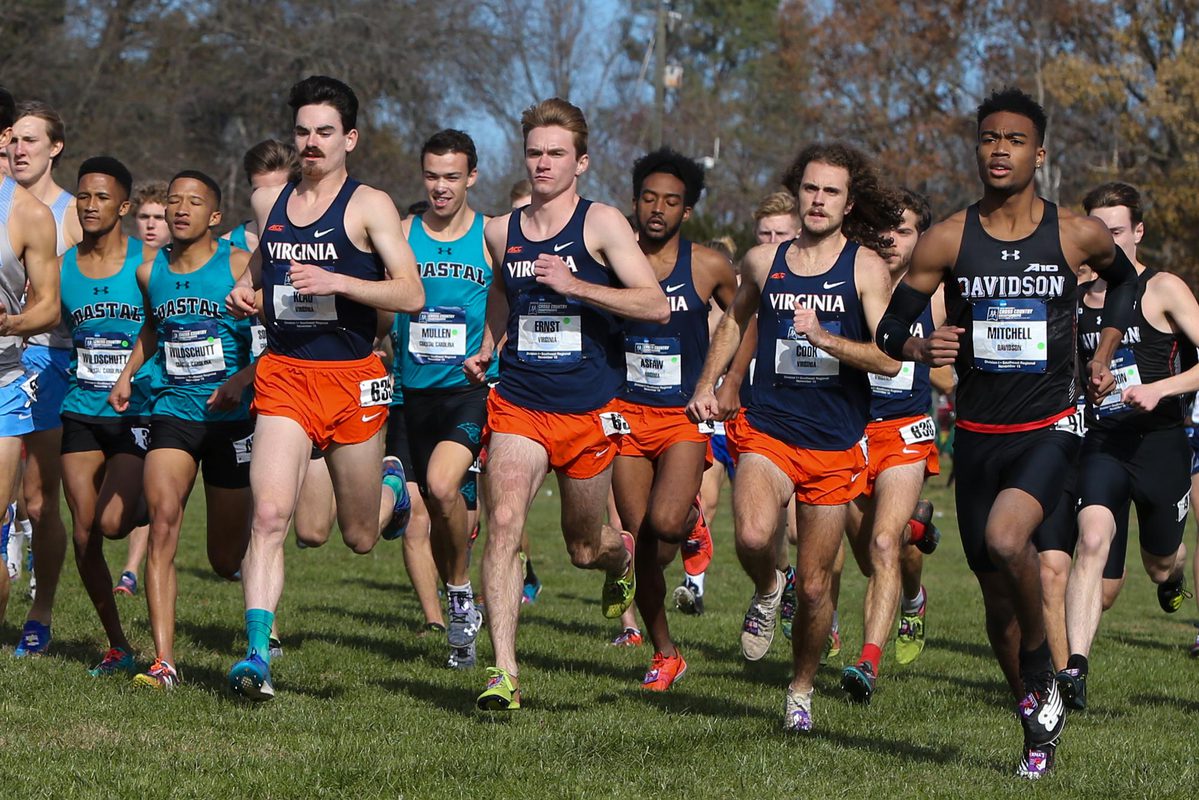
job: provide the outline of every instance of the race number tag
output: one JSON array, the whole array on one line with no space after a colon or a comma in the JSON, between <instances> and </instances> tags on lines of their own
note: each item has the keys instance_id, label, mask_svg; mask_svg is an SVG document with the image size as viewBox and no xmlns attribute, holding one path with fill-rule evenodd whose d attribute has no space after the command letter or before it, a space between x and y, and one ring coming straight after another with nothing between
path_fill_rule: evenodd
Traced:
<instances>
[{"instance_id":1,"label":"race number tag","mask_svg":"<svg viewBox=\"0 0 1199 800\"><path fill-rule=\"evenodd\" d=\"M527 313L519 316L517 352L519 359L527 363L551 363L566 364L579 362L582 357L582 337L580 309L577 304L549 299L535 299L528 302Z\"/></svg>"},{"instance_id":2,"label":"race number tag","mask_svg":"<svg viewBox=\"0 0 1199 800\"><path fill-rule=\"evenodd\" d=\"M235 440L231 443L234 451L235 463L240 464L249 463L251 460L253 440L253 433L241 439Z\"/></svg>"},{"instance_id":3,"label":"race number tag","mask_svg":"<svg viewBox=\"0 0 1199 800\"><path fill-rule=\"evenodd\" d=\"M974 367L982 371L994 373L1045 373L1047 369L1047 315L1045 301L1038 299L993 299L974 303L972 307L973 317L972 335Z\"/></svg>"},{"instance_id":4,"label":"race number tag","mask_svg":"<svg viewBox=\"0 0 1199 800\"><path fill-rule=\"evenodd\" d=\"M258 322L251 325L251 359L257 359L267 348L266 327Z\"/></svg>"},{"instance_id":5,"label":"race number tag","mask_svg":"<svg viewBox=\"0 0 1199 800\"><path fill-rule=\"evenodd\" d=\"M603 430L605 436L621 435L631 433L631 428L626 419L619 412L604 412L599 415Z\"/></svg>"},{"instance_id":6,"label":"race number tag","mask_svg":"<svg viewBox=\"0 0 1199 800\"><path fill-rule=\"evenodd\" d=\"M337 322L336 299L333 295L316 295L299 293L291 284L290 269L284 275L284 282L273 289L273 308L276 321L296 328L313 327L320 327Z\"/></svg>"},{"instance_id":7,"label":"race number tag","mask_svg":"<svg viewBox=\"0 0 1199 800\"><path fill-rule=\"evenodd\" d=\"M226 373L226 364L222 341L216 321L202 321L194 323L175 324L169 323L164 324L165 339L162 344L167 378L170 383L176 385L193 385L222 380Z\"/></svg>"},{"instance_id":8,"label":"race number tag","mask_svg":"<svg viewBox=\"0 0 1199 800\"><path fill-rule=\"evenodd\" d=\"M873 394L880 397L905 396L911 393L913 389L916 370L915 362L903 361L898 375L888 376L871 373L867 375Z\"/></svg>"},{"instance_id":9,"label":"race number tag","mask_svg":"<svg viewBox=\"0 0 1199 800\"><path fill-rule=\"evenodd\" d=\"M131 354L133 341L130 337L117 332L108 333L98 332L83 334L76 332L74 339L76 358L76 378L79 385L84 389L96 391L108 391L115 385Z\"/></svg>"},{"instance_id":10,"label":"race number tag","mask_svg":"<svg viewBox=\"0 0 1199 800\"><path fill-rule=\"evenodd\" d=\"M1129 348L1121 348L1116 351L1110 364L1110 370L1116 384L1115 390L1103 398L1100 403L1095 409L1097 416L1104 417L1112 416L1132 409L1122 401L1123 392L1130 387L1141 385L1139 370L1133 351Z\"/></svg>"},{"instance_id":11,"label":"race number tag","mask_svg":"<svg viewBox=\"0 0 1199 800\"><path fill-rule=\"evenodd\" d=\"M463 307L438 306L421 310L417 318L409 322L408 350L417 364L440 364L461 365L466 358L467 338L466 313Z\"/></svg>"},{"instance_id":12,"label":"race number tag","mask_svg":"<svg viewBox=\"0 0 1199 800\"><path fill-rule=\"evenodd\" d=\"M783 385L834 386L839 384L840 361L810 343L806 336L796 332L791 319L779 320L779 332L776 339L775 358L776 384ZM841 329L840 321L821 322L824 330L839 336Z\"/></svg>"},{"instance_id":13,"label":"race number tag","mask_svg":"<svg viewBox=\"0 0 1199 800\"><path fill-rule=\"evenodd\" d=\"M668 394L680 392L682 388L681 355L681 346L679 337L661 337L625 336L626 380L631 388L646 394Z\"/></svg>"},{"instance_id":14,"label":"race number tag","mask_svg":"<svg viewBox=\"0 0 1199 800\"><path fill-rule=\"evenodd\" d=\"M19 388L28 396L30 404L36 401L38 375L35 373L27 373L28 377L21 383Z\"/></svg>"},{"instance_id":15,"label":"race number tag","mask_svg":"<svg viewBox=\"0 0 1199 800\"><path fill-rule=\"evenodd\" d=\"M392 397L392 381L390 375L378 378L365 380L360 382L360 406L364 407L386 405L390 404Z\"/></svg>"},{"instance_id":16,"label":"race number tag","mask_svg":"<svg viewBox=\"0 0 1199 800\"><path fill-rule=\"evenodd\" d=\"M932 418L927 416L922 419L900 428L898 432L904 444L908 445L931 441L936 438L936 428Z\"/></svg>"},{"instance_id":17,"label":"race number tag","mask_svg":"<svg viewBox=\"0 0 1199 800\"><path fill-rule=\"evenodd\" d=\"M703 435L712 435L717 432L716 427L717 425L721 425L721 432L723 435L723 423L718 423L711 420L706 420L698 423L697 428L698 432Z\"/></svg>"},{"instance_id":18,"label":"race number tag","mask_svg":"<svg viewBox=\"0 0 1199 800\"><path fill-rule=\"evenodd\" d=\"M1081 438L1085 435L1086 431L1085 417L1082 407L1077 407L1075 412L1057 421L1053 425L1053 430L1063 431L1077 436Z\"/></svg>"},{"instance_id":19,"label":"race number tag","mask_svg":"<svg viewBox=\"0 0 1199 800\"><path fill-rule=\"evenodd\" d=\"M726 434L725 422L721 421L713 422L713 430L712 432L714 435L725 436Z\"/></svg>"}]
</instances>

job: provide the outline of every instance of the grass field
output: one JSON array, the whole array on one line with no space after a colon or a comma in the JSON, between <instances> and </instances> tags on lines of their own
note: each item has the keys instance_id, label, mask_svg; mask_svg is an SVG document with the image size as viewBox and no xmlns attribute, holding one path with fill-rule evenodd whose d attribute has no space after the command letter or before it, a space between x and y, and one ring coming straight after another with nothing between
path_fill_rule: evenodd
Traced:
<instances>
[{"instance_id":1,"label":"grass field","mask_svg":"<svg viewBox=\"0 0 1199 800\"><path fill-rule=\"evenodd\" d=\"M224 690L224 672L243 651L241 590L208 572L202 541L202 502L193 502L181 551L178 658L185 684L171 695L133 689L125 680L91 680L86 673L104 649L99 627L69 558L56 614L52 656L27 660L0 657L0 794L3 798L609 797L1188 797L1199 779L1194 726L1199 719L1199 665L1186 657L1195 610L1190 604L1174 618L1162 614L1134 555L1124 595L1105 619L1092 659L1089 711L1070 717L1054 775L1032 787L1011 777L1020 744L1019 728L984 636L980 595L962 559L950 495L933 490L945 543L927 562L929 647L915 665L897 669L887 649L878 691L870 707L849 706L838 689L838 668L827 666L818 677L814 733L798 739L779 730L790 651L780 635L767 659L749 666L739 655L738 631L751 590L733 555L727 497L714 526L717 548L702 618L672 617L673 629L691 668L668 695L647 695L638 686L651 650L605 647L617 626L598 615L600 576L573 570L557 533L557 496L543 495L531 516L536 566L547 588L538 603L523 610L520 643L525 709L506 716L476 712L473 700L484 684L483 670L448 671L444 643L417 636L419 610L403 570L399 543L381 542L369 556L356 557L339 544L302 552L288 545L288 585L279 614L286 655L273 666L278 699L259 707L240 702ZM862 577L847 570L841 607L846 659L860 648ZM152 654L144 601L140 596L121 603L130 639L144 656ZM15 595L1 633L9 654L29 602ZM121 564L124 546L110 547L109 564Z\"/></svg>"}]
</instances>

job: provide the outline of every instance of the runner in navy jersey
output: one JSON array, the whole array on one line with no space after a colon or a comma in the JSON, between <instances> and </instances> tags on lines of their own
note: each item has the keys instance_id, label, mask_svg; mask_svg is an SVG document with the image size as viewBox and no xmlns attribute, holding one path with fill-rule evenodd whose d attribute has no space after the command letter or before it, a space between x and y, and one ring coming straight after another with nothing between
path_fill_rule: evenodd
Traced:
<instances>
[{"instance_id":1,"label":"runner in navy jersey","mask_svg":"<svg viewBox=\"0 0 1199 800\"><path fill-rule=\"evenodd\" d=\"M313 444L325 449L335 491L339 526L345 541L356 553L370 552L379 536L378 516L381 502L393 499L397 514L408 510L402 475L388 474L386 492L380 485L383 437L391 391L390 375L373 350L378 324L377 309L413 313L422 307L424 296L396 206L386 194L349 178L345 160L358 143L356 96L346 84L326 76L311 76L292 87L289 98L302 170L301 182L255 192L251 201L262 236L254 259L227 299L231 311L246 317L258 314L260 301L266 324L268 351L258 362L254 386L255 440L259 456L251 461L251 484L255 507L251 538L242 569L246 603L247 658L235 664L229 676L232 689L254 700L268 700L274 695L269 668L268 638L283 585L283 546Z\"/></svg>"},{"instance_id":2,"label":"runner in navy jersey","mask_svg":"<svg viewBox=\"0 0 1199 800\"><path fill-rule=\"evenodd\" d=\"M791 731L810 731L813 681L832 622L831 575L845 523L847 504L864 489L866 466L864 440L870 404L869 372L894 376L901 366L871 345L874 328L885 307L891 286L886 263L878 252L892 245L887 231L899 225L902 211L897 194L880 186L875 169L863 154L841 143L806 147L787 171L784 184L798 199L801 223L800 237L781 244L761 244L746 255L734 304L719 325L688 410L696 421L716 419L723 413L715 393L716 379L733 357L756 311L756 360L747 409L727 426L738 463L733 495L737 552L756 589L740 633L742 653L751 662L764 658L771 643L787 578L776 568L779 511L796 495L798 552L795 564L797 605L793 640L793 675L784 698L784 729Z\"/></svg>"},{"instance_id":3,"label":"runner in navy jersey","mask_svg":"<svg viewBox=\"0 0 1199 800\"><path fill-rule=\"evenodd\" d=\"M1086 390L1091 397L1107 395L1115 385L1108 364L1134 310L1135 269L1101 222L1065 211L1038 197L1033 177L1044 159L1045 112L1034 100L1014 88L992 94L978 109L977 163L984 190L982 200L932 227L919 241L908 273L896 289L877 336L879 347L896 358L938 365L956 363L958 378L955 462L959 525L967 560L982 588L989 639L1018 704L1025 739L1017 775L1036 779L1051 768L1065 716L1044 627L1039 564L1030 536L1063 497L1062 478L1079 446L1079 429L1074 418L1078 381L1075 359L1076 274L1084 262L1110 282L1095 359L1086 366ZM939 284L945 283L949 324L924 337L913 337L909 329Z\"/></svg>"},{"instance_id":4,"label":"runner in navy jersey","mask_svg":"<svg viewBox=\"0 0 1199 800\"><path fill-rule=\"evenodd\" d=\"M620 211L578 197L577 180L588 167L586 122L580 109L557 97L528 108L522 116L525 162L534 191L530 205L488 222L484 235L496 269L488 298L487 327L480 352L467 358L464 368L474 381L484 381L496 343L507 333L501 357L500 382L488 399L488 538L483 564L488 624L497 666L489 670L489 683L477 702L485 710L517 709L521 704L515 648L521 581L518 553L529 507L549 468L557 472L562 500L561 528L575 566L604 571L603 614L615 619L633 602L633 537L601 522L611 481L611 464L626 426L612 404L624 382L625 362L617 314L627 320L667 322L671 307Z\"/></svg>"}]
</instances>

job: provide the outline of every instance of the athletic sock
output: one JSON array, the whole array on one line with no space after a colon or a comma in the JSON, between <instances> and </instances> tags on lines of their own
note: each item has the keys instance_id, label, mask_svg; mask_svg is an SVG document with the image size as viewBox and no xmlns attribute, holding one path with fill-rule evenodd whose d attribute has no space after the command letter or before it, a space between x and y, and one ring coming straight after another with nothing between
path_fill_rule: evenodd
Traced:
<instances>
[{"instance_id":1,"label":"athletic sock","mask_svg":"<svg viewBox=\"0 0 1199 800\"><path fill-rule=\"evenodd\" d=\"M452 585L447 583L446 586L447 593L451 595L456 594L464 594L471 598L473 603L473 595L471 583L468 579L464 585Z\"/></svg>"},{"instance_id":2,"label":"athletic sock","mask_svg":"<svg viewBox=\"0 0 1199 800\"><path fill-rule=\"evenodd\" d=\"M902 612L906 614L915 614L919 612L925 601L925 595L924 588L922 585L914 598L903 597L902 602Z\"/></svg>"},{"instance_id":3,"label":"athletic sock","mask_svg":"<svg viewBox=\"0 0 1199 800\"><path fill-rule=\"evenodd\" d=\"M246 633L248 642L247 657L256 652L265 661L269 662L269 637L274 624L275 614L265 609L254 608L245 610Z\"/></svg>"},{"instance_id":4,"label":"athletic sock","mask_svg":"<svg viewBox=\"0 0 1199 800\"><path fill-rule=\"evenodd\" d=\"M705 572L702 572L696 575L686 575L685 580L694 586L698 595L702 595L704 591Z\"/></svg>"},{"instance_id":5,"label":"athletic sock","mask_svg":"<svg viewBox=\"0 0 1199 800\"><path fill-rule=\"evenodd\" d=\"M832 620L832 632L836 632L839 633L839 614L837 610L834 610Z\"/></svg>"},{"instance_id":6,"label":"athletic sock","mask_svg":"<svg viewBox=\"0 0 1199 800\"><path fill-rule=\"evenodd\" d=\"M394 475L385 475L382 480L383 485L388 488L393 492L393 507L404 494L404 487L398 476Z\"/></svg>"},{"instance_id":7,"label":"athletic sock","mask_svg":"<svg viewBox=\"0 0 1199 800\"><path fill-rule=\"evenodd\" d=\"M1080 675L1087 675L1089 667L1089 662L1087 657L1083 655L1075 653L1070 655L1067 662L1067 669L1077 669Z\"/></svg>"},{"instance_id":8,"label":"athletic sock","mask_svg":"<svg viewBox=\"0 0 1199 800\"><path fill-rule=\"evenodd\" d=\"M881 647L873 643L867 643L863 646L859 660L859 663L864 662L869 664L875 675L879 673L879 667L881 663Z\"/></svg>"},{"instance_id":9,"label":"athletic sock","mask_svg":"<svg viewBox=\"0 0 1199 800\"><path fill-rule=\"evenodd\" d=\"M1026 680L1048 673L1053 674L1051 653L1047 639L1043 639L1040 645L1033 649L1028 651L1021 649L1019 653L1019 664L1021 677Z\"/></svg>"},{"instance_id":10,"label":"athletic sock","mask_svg":"<svg viewBox=\"0 0 1199 800\"><path fill-rule=\"evenodd\" d=\"M793 565L788 565L784 571L786 582L785 590L795 592L795 571Z\"/></svg>"},{"instance_id":11,"label":"athletic sock","mask_svg":"<svg viewBox=\"0 0 1199 800\"><path fill-rule=\"evenodd\" d=\"M524 583L534 584L537 583L537 577L533 565L532 558L525 556L525 570Z\"/></svg>"}]
</instances>

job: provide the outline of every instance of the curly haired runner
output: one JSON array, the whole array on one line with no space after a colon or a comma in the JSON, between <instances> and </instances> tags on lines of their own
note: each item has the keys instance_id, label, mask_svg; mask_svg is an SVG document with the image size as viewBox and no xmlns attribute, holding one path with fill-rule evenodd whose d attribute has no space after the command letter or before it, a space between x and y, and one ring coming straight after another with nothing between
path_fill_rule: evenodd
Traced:
<instances>
[{"instance_id":1,"label":"curly haired runner","mask_svg":"<svg viewBox=\"0 0 1199 800\"><path fill-rule=\"evenodd\" d=\"M870 344L890 294L890 273L880 251L892 244L889 232L900 224L903 212L897 194L881 186L868 157L840 143L806 147L785 174L784 186L798 197L801 231L794 241L756 246L745 257L742 280L731 309L717 329L688 411L697 420L711 420L719 415L714 383L734 355L755 311L757 315L757 362L746 412L727 426L730 445L740 457L733 497L737 554L756 588L740 635L743 653L750 661L763 658L772 641L785 580L774 564L778 513L795 493L797 501L798 554L796 562L797 607L793 640L794 675L786 693L783 726L790 731L810 731L813 681L831 624L830 578L845 522L846 507L865 487L866 455L861 445L869 415L870 388L866 373L896 375L901 365Z\"/></svg>"}]
</instances>

